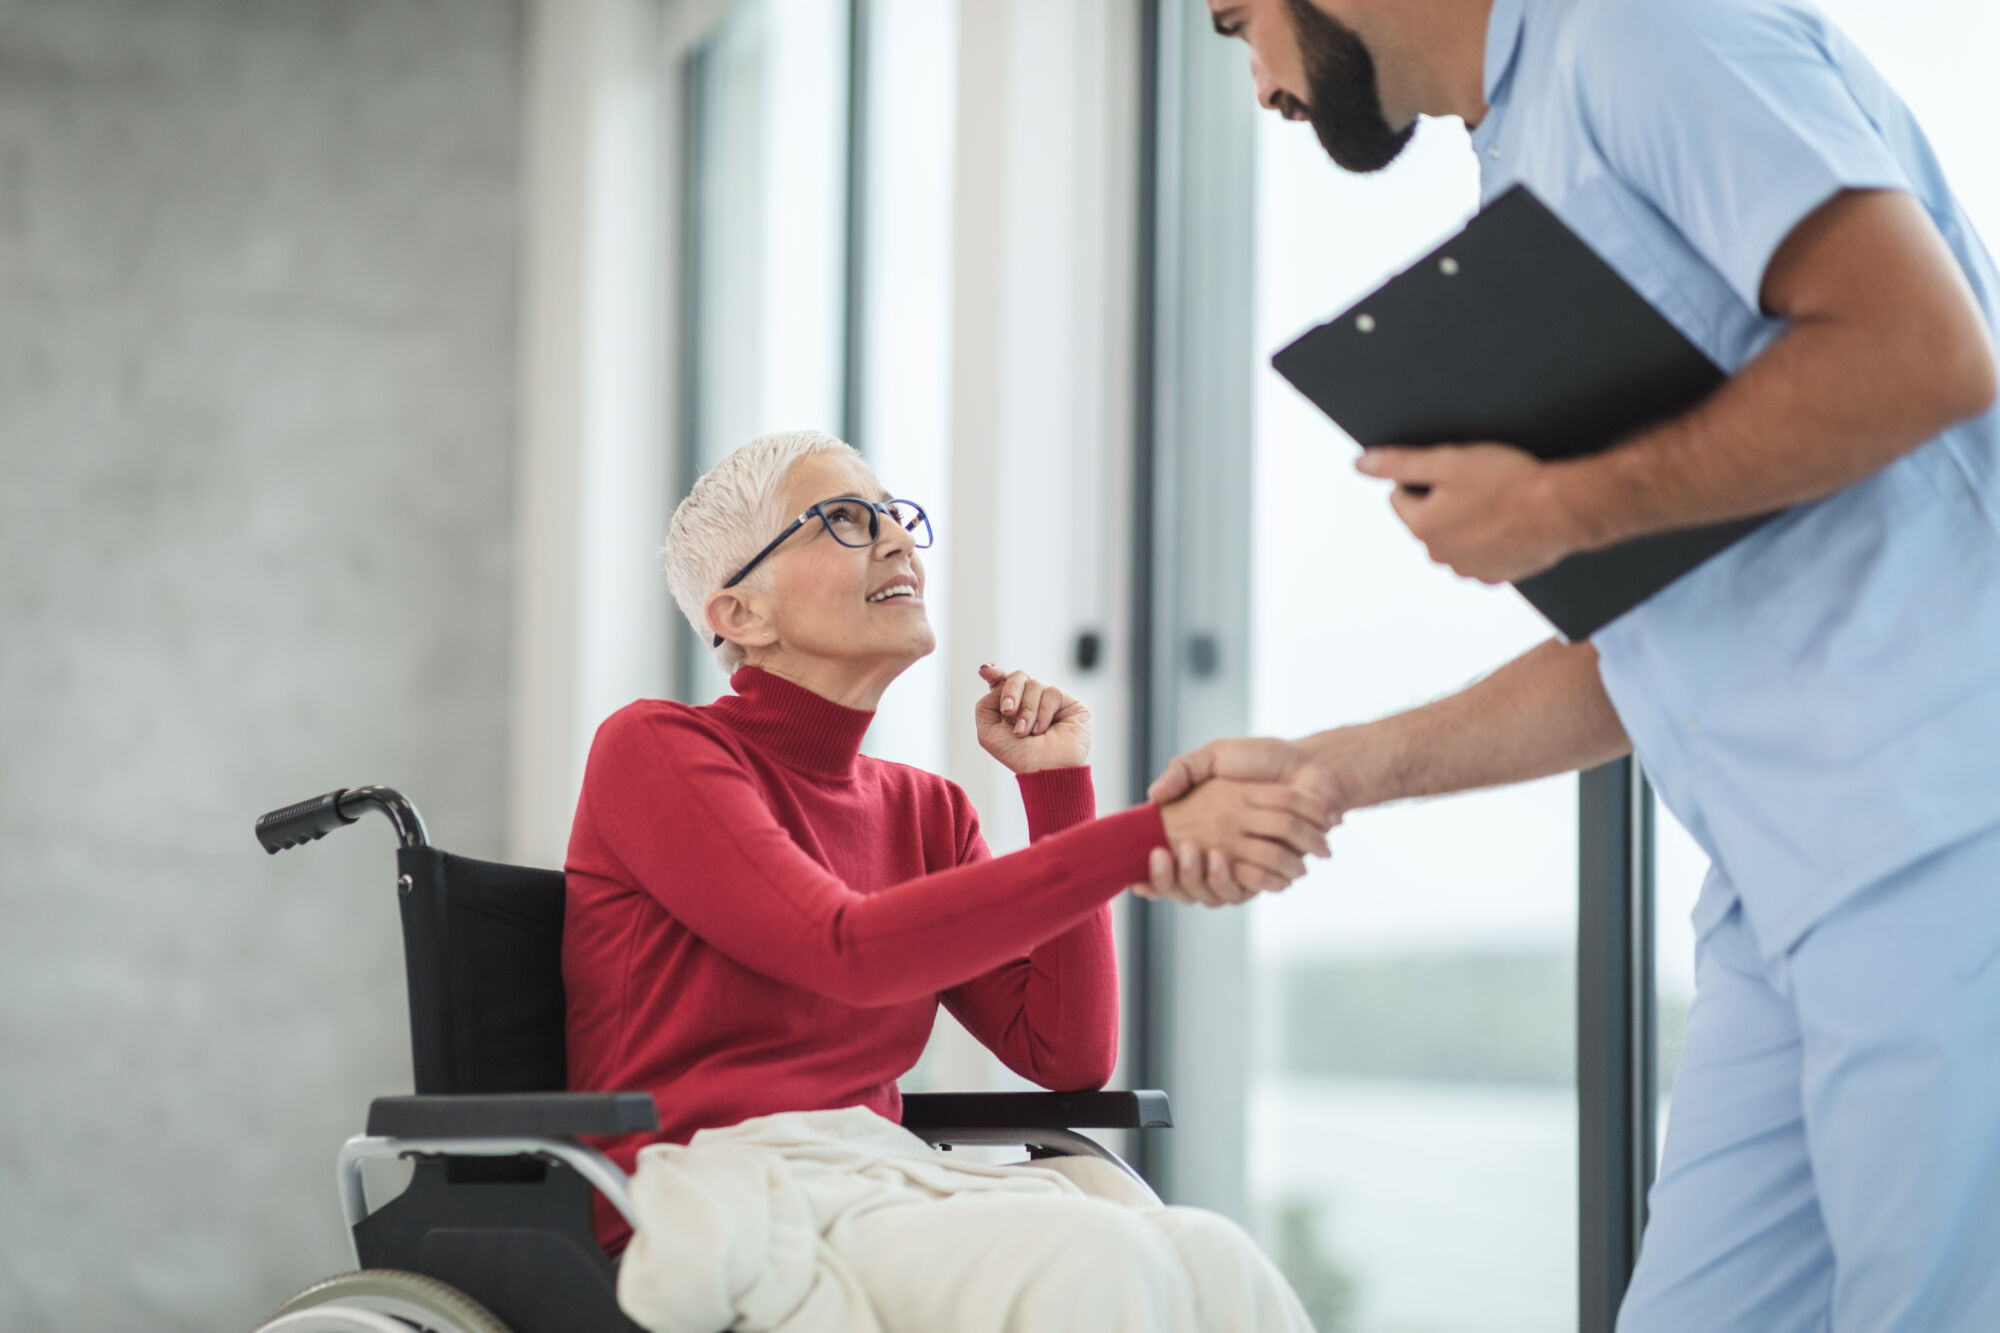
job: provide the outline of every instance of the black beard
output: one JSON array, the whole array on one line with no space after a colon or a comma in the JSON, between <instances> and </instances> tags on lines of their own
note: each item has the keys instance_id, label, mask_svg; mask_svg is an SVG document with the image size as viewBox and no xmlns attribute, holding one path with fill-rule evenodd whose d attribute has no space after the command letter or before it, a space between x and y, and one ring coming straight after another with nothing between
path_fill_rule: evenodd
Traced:
<instances>
[{"instance_id":1,"label":"black beard","mask_svg":"<svg viewBox=\"0 0 2000 1333\"><path fill-rule=\"evenodd\" d=\"M1382 104L1374 61L1365 43L1352 29L1305 0L1288 0L1303 60L1309 100L1303 109L1324 150L1339 167L1354 173L1373 173L1386 167L1397 158L1415 134L1415 122L1397 131L1389 125ZM1280 95L1294 107L1297 100Z\"/></svg>"}]
</instances>

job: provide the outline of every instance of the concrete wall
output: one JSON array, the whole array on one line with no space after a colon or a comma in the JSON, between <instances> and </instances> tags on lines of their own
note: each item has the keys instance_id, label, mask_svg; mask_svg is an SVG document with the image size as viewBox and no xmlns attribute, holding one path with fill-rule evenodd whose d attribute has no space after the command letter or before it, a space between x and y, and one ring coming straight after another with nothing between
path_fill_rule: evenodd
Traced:
<instances>
[{"instance_id":1,"label":"concrete wall","mask_svg":"<svg viewBox=\"0 0 2000 1333\"><path fill-rule=\"evenodd\" d=\"M294 1287L347 1265L329 1165L371 1096L409 1085L388 826L375 819L310 848L267 859L250 835L256 813L330 787L389 782L415 797L441 843L477 856L500 853L507 712L523 23L519 0L0 0L0 1330L243 1328Z\"/></svg>"}]
</instances>

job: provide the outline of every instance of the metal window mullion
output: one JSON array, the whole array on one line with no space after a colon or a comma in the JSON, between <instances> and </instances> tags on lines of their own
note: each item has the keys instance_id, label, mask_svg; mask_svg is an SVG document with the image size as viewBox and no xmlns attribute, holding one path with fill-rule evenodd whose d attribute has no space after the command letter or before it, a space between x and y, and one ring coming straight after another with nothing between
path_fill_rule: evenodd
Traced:
<instances>
[{"instance_id":1,"label":"metal window mullion","mask_svg":"<svg viewBox=\"0 0 2000 1333\"><path fill-rule=\"evenodd\" d=\"M1637 1256L1654 1165L1654 1107L1656 1100L1653 939L1653 817L1651 792L1635 762L1627 758L1585 773L1579 778L1579 885L1576 1036L1579 1172L1579 1333L1610 1333Z\"/></svg>"},{"instance_id":2,"label":"metal window mullion","mask_svg":"<svg viewBox=\"0 0 2000 1333\"><path fill-rule=\"evenodd\" d=\"M1157 691L1155 682L1157 495L1158 274L1160 193L1161 27L1160 0L1141 0L1139 6L1138 163L1134 316L1132 576L1130 609L1132 651L1129 682L1132 704L1129 738L1134 801L1141 801L1160 756L1155 736ZM1161 1069L1157 1017L1150 1002L1157 981L1154 939L1164 909L1143 900L1134 900L1127 943L1134 1076L1139 1086L1158 1086ZM1161 1180L1163 1146L1156 1135L1139 1134L1132 1139L1132 1164L1150 1181Z\"/></svg>"},{"instance_id":3,"label":"metal window mullion","mask_svg":"<svg viewBox=\"0 0 2000 1333\"><path fill-rule=\"evenodd\" d=\"M1654 795L1641 767L1632 760L1630 817L1633 824L1631 898L1628 941L1631 1040L1634 1053L1629 1091L1632 1150L1626 1166L1631 1183L1629 1210L1635 1258L1648 1218L1648 1195L1656 1171L1656 1110L1659 1098L1656 987L1655 873L1656 863Z\"/></svg>"},{"instance_id":4,"label":"metal window mullion","mask_svg":"<svg viewBox=\"0 0 2000 1333\"><path fill-rule=\"evenodd\" d=\"M869 0L849 0L847 118L845 177L846 194L843 302L842 394L840 412L842 438L864 453L866 345L867 220Z\"/></svg>"},{"instance_id":5,"label":"metal window mullion","mask_svg":"<svg viewBox=\"0 0 2000 1333\"><path fill-rule=\"evenodd\" d=\"M703 373L701 326L704 289L700 261L705 238L701 207L704 170L705 98L708 64L705 43L691 46L682 63L682 155L680 213L681 217L679 339L679 465L667 511L670 515L699 477ZM699 674L699 655L706 651L705 645L681 616L672 617L675 641L671 667L675 696L684 702L695 702L694 684Z\"/></svg>"}]
</instances>

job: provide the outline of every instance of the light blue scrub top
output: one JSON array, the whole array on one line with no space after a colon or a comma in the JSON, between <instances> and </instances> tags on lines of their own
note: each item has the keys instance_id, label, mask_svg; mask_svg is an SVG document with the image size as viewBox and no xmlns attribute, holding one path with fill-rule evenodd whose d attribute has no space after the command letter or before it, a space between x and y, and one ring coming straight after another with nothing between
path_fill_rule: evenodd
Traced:
<instances>
[{"instance_id":1,"label":"light blue scrub top","mask_svg":"<svg viewBox=\"0 0 2000 1333\"><path fill-rule=\"evenodd\" d=\"M1952 428L1875 476L1778 519L1596 634L1606 689L1651 780L1727 879L1696 908L1698 928L1728 909L1731 882L1764 952L1778 954L1859 888L2000 819L2000 412ZM1990 322L2000 308L2000 278L1910 112L1860 53L1816 8L1791 0L1495 0L1484 68L1490 113L1473 134L1487 200L1524 181L1715 362L1734 372L1785 329L1758 310L1767 262L1797 224L1844 187L1889 187L1920 199L1957 257Z\"/></svg>"}]
</instances>

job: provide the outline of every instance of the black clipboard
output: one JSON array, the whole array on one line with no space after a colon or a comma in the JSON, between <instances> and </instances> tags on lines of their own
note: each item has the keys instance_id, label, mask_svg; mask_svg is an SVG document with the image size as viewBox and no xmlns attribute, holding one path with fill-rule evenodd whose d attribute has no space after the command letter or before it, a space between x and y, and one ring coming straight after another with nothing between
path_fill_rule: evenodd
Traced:
<instances>
[{"instance_id":1,"label":"black clipboard","mask_svg":"<svg viewBox=\"0 0 2000 1333\"><path fill-rule=\"evenodd\" d=\"M1501 441L1551 460L1598 451L1698 404L1728 378L1526 187L1516 185L1480 212L1463 231L1345 312L1284 347L1271 358L1274 368L1360 444L1413 445ZM1582 640L1773 517L1766 515L1653 536L1574 556L1515 586L1568 640Z\"/></svg>"}]
</instances>

